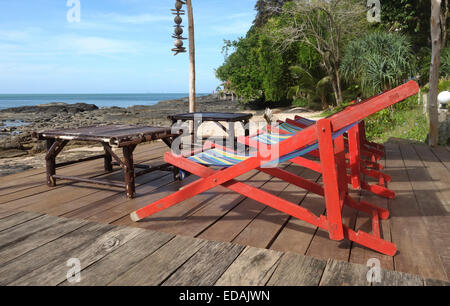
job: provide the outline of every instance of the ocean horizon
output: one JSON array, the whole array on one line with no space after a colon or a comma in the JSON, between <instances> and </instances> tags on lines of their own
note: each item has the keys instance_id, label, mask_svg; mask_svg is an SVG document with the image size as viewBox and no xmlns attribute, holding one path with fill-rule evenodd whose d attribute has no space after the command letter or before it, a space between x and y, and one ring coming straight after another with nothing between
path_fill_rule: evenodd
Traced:
<instances>
[{"instance_id":1,"label":"ocean horizon","mask_svg":"<svg viewBox=\"0 0 450 306\"><path fill-rule=\"evenodd\" d=\"M120 107L129 107L135 105L154 105L161 101L168 100L185 98L190 95L187 93L153 93L131 94L121 93L123 94L0 94L0 109L25 106L31 106L51 103L62 102L70 104L81 103L94 104L100 108L103 107L111 107L115 106ZM199 96L203 96L208 94L196 94Z\"/></svg>"}]
</instances>

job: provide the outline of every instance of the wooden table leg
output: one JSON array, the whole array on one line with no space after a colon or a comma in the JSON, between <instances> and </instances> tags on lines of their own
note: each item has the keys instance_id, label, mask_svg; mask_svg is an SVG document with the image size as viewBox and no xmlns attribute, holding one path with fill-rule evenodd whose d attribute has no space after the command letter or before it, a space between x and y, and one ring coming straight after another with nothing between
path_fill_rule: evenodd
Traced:
<instances>
[{"instance_id":1,"label":"wooden table leg","mask_svg":"<svg viewBox=\"0 0 450 306\"><path fill-rule=\"evenodd\" d=\"M244 120L243 122L245 133L245 137L251 136L250 135L250 131L249 120Z\"/></svg>"},{"instance_id":2,"label":"wooden table leg","mask_svg":"<svg viewBox=\"0 0 450 306\"><path fill-rule=\"evenodd\" d=\"M107 172L111 172L113 171L112 156L109 151L105 148L104 150L105 154L104 161L104 170ZM109 144L104 144L104 146L108 146L110 148Z\"/></svg>"},{"instance_id":3,"label":"wooden table leg","mask_svg":"<svg viewBox=\"0 0 450 306\"><path fill-rule=\"evenodd\" d=\"M236 144L235 129L235 122L229 122L228 125L228 135L229 133L228 147L229 147L234 150Z\"/></svg>"},{"instance_id":4,"label":"wooden table leg","mask_svg":"<svg viewBox=\"0 0 450 306\"><path fill-rule=\"evenodd\" d=\"M133 152L136 146L128 146L123 148L124 162L125 165L124 172L126 188L127 197L130 198L134 198L136 197L135 176L134 165L133 156Z\"/></svg>"},{"instance_id":5,"label":"wooden table leg","mask_svg":"<svg viewBox=\"0 0 450 306\"><path fill-rule=\"evenodd\" d=\"M46 140L46 147L47 151L46 160L46 169L47 185L50 187L55 187L56 185L56 181L54 177L52 176L56 174L56 156L53 154L48 154L50 151L55 142L55 139L51 138L47 139Z\"/></svg>"}]
</instances>

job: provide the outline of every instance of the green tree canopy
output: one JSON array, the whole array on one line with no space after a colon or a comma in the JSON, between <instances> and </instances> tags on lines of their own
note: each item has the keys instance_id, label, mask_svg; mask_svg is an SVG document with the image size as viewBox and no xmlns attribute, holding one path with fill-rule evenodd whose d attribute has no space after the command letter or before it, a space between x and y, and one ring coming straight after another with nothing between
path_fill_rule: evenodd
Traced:
<instances>
[{"instance_id":1,"label":"green tree canopy","mask_svg":"<svg viewBox=\"0 0 450 306\"><path fill-rule=\"evenodd\" d=\"M280 8L287 2L292 0L257 0L256 4L255 5L255 9L257 12L257 14L253 23L255 26L260 27L264 25L271 17L279 15Z\"/></svg>"}]
</instances>

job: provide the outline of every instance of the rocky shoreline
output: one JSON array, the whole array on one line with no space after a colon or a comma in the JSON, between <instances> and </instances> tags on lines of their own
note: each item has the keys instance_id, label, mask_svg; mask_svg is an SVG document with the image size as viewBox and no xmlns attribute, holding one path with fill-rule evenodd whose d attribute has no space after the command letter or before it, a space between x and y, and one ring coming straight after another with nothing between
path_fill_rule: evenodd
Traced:
<instances>
[{"instance_id":1,"label":"rocky shoreline","mask_svg":"<svg viewBox=\"0 0 450 306\"><path fill-rule=\"evenodd\" d=\"M93 104L79 103L75 104L57 103L13 108L0 110L0 177L33 168L41 167L45 165L44 161L45 143L31 138L32 132L56 129L111 124L124 124L170 126L171 122L167 119L168 115L188 112L189 106L188 98L162 101L155 105L147 106L134 106L126 108L115 107L99 108ZM265 110L243 110L236 101L219 99L217 95L211 95L198 97L196 103L197 112L249 112L254 114L252 121L264 121L262 115ZM72 160L99 154L103 149L97 145L90 145L85 142L71 142L58 157L60 161ZM292 117L297 114L305 117L316 116L321 113L296 108L292 109L286 108L273 109L274 120ZM208 131L215 135L222 132L214 123L206 124L202 129Z\"/></svg>"},{"instance_id":2,"label":"rocky shoreline","mask_svg":"<svg viewBox=\"0 0 450 306\"><path fill-rule=\"evenodd\" d=\"M155 105L147 106L134 106L126 108L115 107L101 108L91 104L80 103L74 104L58 103L12 108L0 110L0 158L13 157L41 152L44 144L35 142L31 137L32 132L46 130L106 124L133 124L169 126L170 122L166 117L172 114L188 112L188 97L183 99L162 101ZM237 103L229 100L219 100L216 95L197 97L197 111L234 112L239 111Z\"/></svg>"},{"instance_id":3,"label":"rocky shoreline","mask_svg":"<svg viewBox=\"0 0 450 306\"><path fill-rule=\"evenodd\" d=\"M39 131L64 128L72 128L95 125L108 124L133 124L170 126L171 122L166 117L172 114L188 112L188 98L182 99L162 101L155 105L147 106L134 106L126 108L115 107L99 108L93 104L79 103L75 104L57 103L12 108L0 110L0 176L18 172L41 165L43 156L39 156L45 151L45 143L32 139L31 134L35 131ZM221 100L215 95L197 97L197 111L232 112L240 111L238 104L234 101L228 100ZM78 144L74 141L67 149L68 153L73 148L83 146L86 150L76 150L71 154L62 154L62 160L76 158L75 153L85 157L90 154L94 154L92 148L86 147L86 143Z\"/></svg>"}]
</instances>

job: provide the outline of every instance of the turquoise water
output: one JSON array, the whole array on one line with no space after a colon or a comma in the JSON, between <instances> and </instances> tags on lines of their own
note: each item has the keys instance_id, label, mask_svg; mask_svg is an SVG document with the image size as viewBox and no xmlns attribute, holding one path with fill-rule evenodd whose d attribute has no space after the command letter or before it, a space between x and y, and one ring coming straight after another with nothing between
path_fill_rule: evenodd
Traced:
<instances>
[{"instance_id":1,"label":"turquoise water","mask_svg":"<svg viewBox=\"0 0 450 306\"><path fill-rule=\"evenodd\" d=\"M0 109L23 106L30 106L55 102L63 102L71 104L80 102L97 105L99 107L109 107L114 106L123 107L127 107L135 105L153 105L160 101L167 100L184 98L188 96L188 93L171 93L167 94L159 93L152 93L150 94L0 94Z\"/></svg>"}]
</instances>

